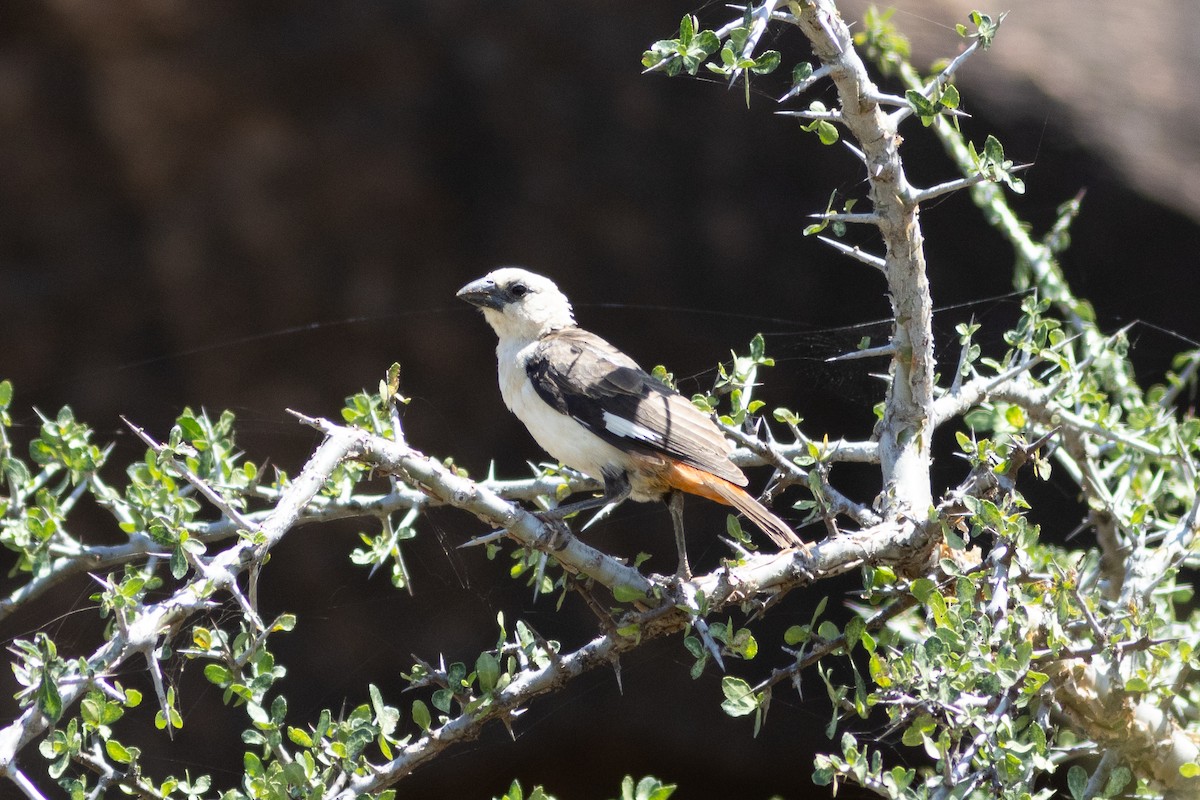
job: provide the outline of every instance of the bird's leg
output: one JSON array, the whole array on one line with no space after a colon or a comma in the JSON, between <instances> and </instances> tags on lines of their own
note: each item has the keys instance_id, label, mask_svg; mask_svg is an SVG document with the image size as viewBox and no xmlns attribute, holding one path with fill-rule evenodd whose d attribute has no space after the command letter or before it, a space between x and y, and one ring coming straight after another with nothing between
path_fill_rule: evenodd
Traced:
<instances>
[{"instance_id":1,"label":"bird's leg","mask_svg":"<svg viewBox=\"0 0 1200 800\"><path fill-rule=\"evenodd\" d=\"M686 544L683 523L683 510L684 496L682 492L673 491L668 494L667 504L671 515L679 560L675 576L682 581L690 580L692 575L686 551Z\"/></svg>"},{"instance_id":2,"label":"bird's leg","mask_svg":"<svg viewBox=\"0 0 1200 800\"><path fill-rule=\"evenodd\" d=\"M679 559L674 581L678 592L676 596L681 599L695 629L701 640L719 668L725 671L720 648L713 637L705 620L698 614L696 588L691 582L692 575L686 551L686 545L683 524L683 515L684 493L679 491L671 491L666 500L672 519Z\"/></svg>"},{"instance_id":3,"label":"bird's leg","mask_svg":"<svg viewBox=\"0 0 1200 800\"><path fill-rule=\"evenodd\" d=\"M565 529L564 517L581 511L610 504L619 504L630 496L631 488L627 474L623 471L619 472L604 471L603 475L604 483L604 491L602 495L563 505L558 506L552 509L537 512L537 516L548 522L561 524Z\"/></svg>"},{"instance_id":4,"label":"bird's leg","mask_svg":"<svg viewBox=\"0 0 1200 800\"><path fill-rule=\"evenodd\" d=\"M603 475L604 485L604 491L602 495L556 507L539 513L542 517L551 517L561 519L577 512L613 503L614 504L622 502L630 496L631 488L627 474L623 471L619 472L611 472L605 471Z\"/></svg>"}]
</instances>

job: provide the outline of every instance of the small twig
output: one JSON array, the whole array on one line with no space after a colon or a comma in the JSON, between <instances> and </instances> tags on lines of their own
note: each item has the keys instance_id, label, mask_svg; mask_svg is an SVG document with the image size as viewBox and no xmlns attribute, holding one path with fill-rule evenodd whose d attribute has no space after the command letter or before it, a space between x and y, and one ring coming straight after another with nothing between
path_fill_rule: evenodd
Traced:
<instances>
[{"instance_id":1,"label":"small twig","mask_svg":"<svg viewBox=\"0 0 1200 800\"><path fill-rule=\"evenodd\" d=\"M928 100L949 81L951 77L971 55L975 54L981 42L977 39L961 53L957 56L936 76L927 83L919 92ZM891 114L889 121L894 126L898 126L901 122L914 113L914 109L905 101L904 106Z\"/></svg>"},{"instance_id":2,"label":"small twig","mask_svg":"<svg viewBox=\"0 0 1200 800\"><path fill-rule=\"evenodd\" d=\"M5 773L10 780L13 781L22 792L29 800L47 800L36 786L20 769L16 769L14 765L9 765Z\"/></svg>"},{"instance_id":3,"label":"small twig","mask_svg":"<svg viewBox=\"0 0 1200 800\"><path fill-rule=\"evenodd\" d=\"M857 157L860 162L867 166L869 162L864 151L845 138L841 138L840 140L844 147Z\"/></svg>"},{"instance_id":4,"label":"small twig","mask_svg":"<svg viewBox=\"0 0 1200 800\"><path fill-rule=\"evenodd\" d=\"M745 39L740 55L742 59L751 59L756 48L772 17L778 8L784 4L787 0L763 0L762 5L751 9L751 27ZM730 81L736 77L739 71L735 71Z\"/></svg>"},{"instance_id":5,"label":"small twig","mask_svg":"<svg viewBox=\"0 0 1200 800\"><path fill-rule=\"evenodd\" d=\"M819 240L848 256L881 271L885 271L887 267L886 260L882 257L867 253L856 246L850 246L840 241L824 236L817 236Z\"/></svg>"},{"instance_id":6,"label":"small twig","mask_svg":"<svg viewBox=\"0 0 1200 800\"><path fill-rule=\"evenodd\" d=\"M848 647L848 643L844 633L817 646L790 665L772 671L771 675L752 689L756 693L771 688L786 679L790 679L822 659ZM901 597L877 613L870 619L866 621L865 630L869 632L880 629L893 619L918 604L914 596L910 594Z\"/></svg>"},{"instance_id":7,"label":"small twig","mask_svg":"<svg viewBox=\"0 0 1200 800\"><path fill-rule=\"evenodd\" d=\"M990 395L996 395L1011 388L1025 390L1024 386L1017 383L1014 379L1045 362L1045 356L1039 353L1026 359L997 375L975 379L964 385L960 385L958 391L949 391L936 399L931 415L933 427L938 427L949 419L977 404ZM1048 386L1039 390L1037 395L1030 394L1026 401L1036 408L1045 405L1058 390L1058 386ZM1060 343L1057 349L1063 349L1076 340L1078 336L1073 336ZM1035 397L1044 399L1034 400Z\"/></svg>"},{"instance_id":8,"label":"small twig","mask_svg":"<svg viewBox=\"0 0 1200 800\"><path fill-rule=\"evenodd\" d=\"M806 215L810 218L832 222L841 222L853 224L877 225L883 220L877 213L854 213L832 212L822 212Z\"/></svg>"},{"instance_id":9,"label":"small twig","mask_svg":"<svg viewBox=\"0 0 1200 800\"><path fill-rule=\"evenodd\" d=\"M1106 749L1083 791L1082 798L1098 798L1106 796L1102 792L1113 770L1120 765L1122 757L1119 751L1111 749Z\"/></svg>"},{"instance_id":10,"label":"small twig","mask_svg":"<svg viewBox=\"0 0 1200 800\"><path fill-rule=\"evenodd\" d=\"M246 531L253 531L256 527L242 515L241 511L232 506L224 497L183 463L172 456L169 461L173 468L199 492L223 513ZM157 454L162 456L166 450L165 446L149 436L143 428L134 424L126 417L121 416L121 420L130 428L132 432Z\"/></svg>"},{"instance_id":11,"label":"small twig","mask_svg":"<svg viewBox=\"0 0 1200 800\"><path fill-rule=\"evenodd\" d=\"M1200 350L1194 350L1190 355L1185 365L1179 372L1174 382L1164 392L1159 403L1160 408L1167 409L1173 408L1176 400L1184 387L1196 379L1197 373L1200 369Z\"/></svg>"},{"instance_id":12,"label":"small twig","mask_svg":"<svg viewBox=\"0 0 1200 800\"><path fill-rule=\"evenodd\" d=\"M878 105L900 107L908 107L908 101L904 97L881 92L876 89L868 89L864 94L864 100L874 103Z\"/></svg>"},{"instance_id":13,"label":"small twig","mask_svg":"<svg viewBox=\"0 0 1200 800\"><path fill-rule=\"evenodd\" d=\"M1019 405L1048 422L1058 420L1064 427L1123 445L1131 449L1155 458L1174 460L1180 458L1177 454L1165 451L1132 436L1085 419L1074 413L1052 402L1051 395L1043 392L1036 394L1029 388L1013 382L1006 385L995 384L985 393L998 399Z\"/></svg>"},{"instance_id":14,"label":"small twig","mask_svg":"<svg viewBox=\"0 0 1200 800\"><path fill-rule=\"evenodd\" d=\"M932 199L961 190L990 179L985 173L977 173L970 176L949 181L914 192L909 197L910 202L919 204L928 202ZM1012 173L1017 173L1028 169L1033 165L1027 164L1013 166L1008 171Z\"/></svg>"},{"instance_id":15,"label":"small twig","mask_svg":"<svg viewBox=\"0 0 1200 800\"><path fill-rule=\"evenodd\" d=\"M820 120L835 122L842 119L841 111L833 110L818 111L814 110L781 110L773 113L778 116L803 119Z\"/></svg>"},{"instance_id":16,"label":"small twig","mask_svg":"<svg viewBox=\"0 0 1200 800\"><path fill-rule=\"evenodd\" d=\"M742 444L776 468L782 483L808 486L808 477L806 472L779 451L776 445L763 442L732 426L721 425L722 429L729 437ZM859 524L865 526L876 525L881 521L879 517L864 506L854 502L823 480L822 487L828 494L836 514L842 514L853 519ZM836 444L830 446L826 452L831 455L837 452ZM807 445L804 452L807 456ZM824 442L820 446L824 448Z\"/></svg>"},{"instance_id":17,"label":"small twig","mask_svg":"<svg viewBox=\"0 0 1200 800\"><path fill-rule=\"evenodd\" d=\"M838 355L829 357L825 359L825 363L832 363L852 360L882 357L890 357L895 355L896 351L895 344L890 344L853 351Z\"/></svg>"},{"instance_id":18,"label":"small twig","mask_svg":"<svg viewBox=\"0 0 1200 800\"><path fill-rule=\"evenodd\" d=\"M817 81L830 74L830 67L827 65L822 65L811 72L809 76L793 85L786 93L779 98L777 102L782 103L787 101L797 96L813 85Z\"/></svg>"}]
</instances>

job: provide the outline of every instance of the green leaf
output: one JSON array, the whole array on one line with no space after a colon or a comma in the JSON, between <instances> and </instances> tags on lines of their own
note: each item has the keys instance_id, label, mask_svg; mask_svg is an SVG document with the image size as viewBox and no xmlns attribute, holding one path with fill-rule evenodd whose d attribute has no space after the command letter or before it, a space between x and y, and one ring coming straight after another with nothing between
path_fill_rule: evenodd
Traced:
<instances>
[{"instance_id":1,"label":"green leaf","mask_svg":"<svg viewBox=\"0 0 1200 800\"><path fill-rule=\"evenodd\" d=\"M910 89L905 92L905 98L912 110L919 116L923 118L929 118L937 115L939 109L937 105L924 96L921 92Z\"/></svg>"},{"instance_id":2,"label":"green leaf","mask_svg":"<svg viewBox=\"0 0 1200 800\"><path fill-rule=\"evenodd\" d=\"M80 704L80 713L81 717L86 724L93 726L99 726L103 707L103 697L95 694L92 694L82 700Z\"/></svg>"},{"instance_id":3,"label":"green leaf","mask_svg":"<svg viewBox=\"0 0 1200 800\"><path fill-rule=\"evenodd\" d=\"M1128 767L1120 766L1111 771L1102 795L1107 798L1114 797L1123 792L1125 788L1133 779L1132 771ZM1198 777L1198 775L1194 775L1190 777Z\"/></svg>"},{"instance_id":4,"label":"green leaf","mask_svg":"<svg viewBox=\"0 0 1200 800\"><path fill-rule=\"evenodd\" d=\"M288 738L295 744L301 747L310 748L314 745L312 738L306 731L292 726L287 726L287 732Z\"/></svg>"},{"instance_id":5,"label":"green leaf","mask_svg":"<svg viewBox=\"0 0 1200 800\"><path fill-rule=\"evenodd\" d=\"M816 123L816 131L822 144L827 146L835 144L839 139L839 134L837 129L833 124L826 120L818 120Z\"/></svg>"},{"instance_id":6,"label":"green leaf","mask_svg":"<svg viewBox=\"0 0 1200 800\"><path fill-rule=\"evenodd\" d=\"M11 403L13 396L13 386L10 380L4 380L0 382L0 410L7 409Z\"/></svg>"},{"instance_id":7,"label":"green leaf","mask_svg":"<svg viewBox=\"0 0 1200 800\"><path fill-rule=\"evenodd\" d=\"M369 690L376 722L384 736L390 736L396 729L400 719L400 713L398 709L385 704L378 688L373 684L369 684Z\"/></svg>"},{"instance_id":8,"label":"green leaf","mask_svg":"<svg viewBox=\"0 0 1200 800\"><path fill-rule=\"evenodd\" d=\"M453 692L449 689L443 688L434 692L431 699L433 707L445 714L449 714L454 697Z\"/></svg>"},{"instance_id":9,"label":"green leaf","mask_svg":"<svg viewBox=\"0 0 1200 800\"><path fill-rule=\"evenodd\" d=\"M993 42L999 27L1008 12L1001 13L998 18L993 21L991 16L973 10L969 16L977 29L973 36L978 39L983 49L988 49Z\"/></svg>"},{"instance_id":10,"label":"green leaf","mask_svg":"<svg viewBox=\"0 0 1200 800\"><path fill-rule=\"evenodd\" d=\"M1150 686L1144 678L1135 676L1130 678L1125 684L1125 691L1133 693L1143 693L1150 690Z\"/></svg>"},{"instance_id":11,"label":"green leaf","mask_svg":"<svg viewBox=\"0 0 1200 800\"><path fill-rule=\"evenodd\" d=\"M664 784L659 780L651 776L646 776L636 783L636 787L632 787L632 800L666 800L673 794L677 787L672 784ZM627 776L622 785L622 794L624 799L627 793L627 788L632 782L631 776Z\"/></svg>"},{"instance_id":12,"label":"green leaf","mask_svg":"<svg viewBox=\"0 0 1200 800\"><path fill-rule=\"evenodd\" d=\"M500 674L500 663L496 656L489 652L482 652L476 660L476 672L478 677L480 690L486 694L494 691Z\"/></svg>"},{"instance_id":13,"label":"green leaf","mask_svg":"<svg viewBox=\"0 0 1200 800\"><path fill-rule=\"evenodd\" d=\"M749 629L744 628L737 631L729 643L730 649L746 660L751 660L757 655L758 649L758 645L756 640Z\"/></svg>"},{"instance_id":14,"label":"green leaf","mask_svg":"<svg viewBox=\"0 0 1200 800\"><path fill-rule=\"evenodd\" d=\"M233 679L232 673L225 667L216 663L210 663L204 667L203 673L210 682L216 685L223 687L229 685Z\"/></svg>"},{"instance_id":15,"label":"green leaf","mask_svg":"<svg viewBox=\"0 0 1200 800\"><path fill-rule=\"evenodd\" d=\"M846 651L851 652L857 644L861 642L863 636L866 632L866 623L862 618L857 616L848 620L844 629L844 635L846 642Z\"/></svg>"},{"instance_id":16,"label":"green leaf","mask_svg":"<svg viewBox=\"0 0 1200 800\"><path fill-rule=\"evenodd\" d=\"M775 50L767 50L754 60L754 65L750 70L756 74L769 74L778 68L781 62L781 56L779 52Z\"/></svg>"},{"instance_id":17,"label":"green leaf","mask_svg":"<svg viewBox=\"0 0 1200 800\"><path fill-rule=\"evenodd\" d=\"M841 632L836 624L829 620L824 620L818 626L817 633L820 638L826 641L832 641L838 638L841 634Z\"/></svg>"},{"instance_id":18,"label":"green leaf","mask_svg":"<svg viewBox=\"0 0 1200 800\"><path fill-rule=\"evenodd\" d=\"M1008 423L1015 428L1024 428L1027 421L1024 411L1020 406L1014 405L1010 405L1005 411L1005 418Z\"/></svg>"},{"instance_id":19,"label":"green leaf","mask_svg":"<svg viewBox=\"0 0 1200 800\"><path fill-rule=\"evenodd\" d=\"M189 414L183 414L178 418L177 422L183 435L188 441L194 442L206 438L203 428L196 419L195 417Z\"/></svg>"},{"instance_id":20,"label":"green leaf","mask_svg":"<svg viewBox=\"0 0 1200 800\"><path fill-rule=\"evenodd\" d=\"M617 584L612 588L613 596L618 602L627 603L642 601L647 599L644 593L636 589L621 584Z\"/></svg>"},{"instance_id":21,"label":"green leaf","mask_svg":"<svg viewBox=\"0 0 1200 800\"><path fill-rule=\"evenodd\" d=\"M1088 781L1088 773L1084 768L1078 765L1073 765L1068 772L1067 778L1068 788L1074 800L1088 800L1085 797L1086 786Z\"/></svg>"},{"instance_id":22,"label":"green leaf","mask_svg":"<svg viewBox=\"0 0 1200 800\"><path fill-rule=\"evenodd\" d=\"M61 717L63 710L63 702L57 686L50 676L43 675L37 698L37 708L50 722L56 722Z\"/></svg>"},{"instance_id":23,"label":"green leaf","mask_svg":"<svg viewBox=\"0 0 1200 800\"><path fill-rule=\"evenodd\" d=\"M902 734L901 740L905 745L913 747L919 746L936 731L936 722L929 714L920 714Z\"/></svg>"},{"instance_id":24,"label":"green leaf","mask_svg":"<svg viewBox=\"0 0 1200 800\"><path fill-rule=\"evenodd\" d=\"M685 47L690 44L694 37L697 24L696 18L689 14L683 16L680 23L679 30L679 42Z\"/></svg>"},{"instance_id":25,"label":"green leaf","mask_svg":"<svg viewBox=\"0 0 1200 800\"><path fill-rule=\"evenodd\" d=\"M270 715L261 705L255 702L248 702L246 709L246 713L254 723L260 727L266 728L271 727Z\"/></svg>"},{"instance_id":26,"label":"green leaf","mask_svg":"<svg viewBox=\"0 0 1200 800\"><path fill-rule=\"evenodd\" d=\"M1002 164L1004 160L1004 151L1001 142L993 135L989 134L986 139L983 152L986 159L997 164Z\"/></svg>"},{"instance_id":27,"label":"green leaf","mask_svg":"<svg viewBox=\"0 0 1200 800\"><path fill-rule=\"evenodd\" d=\"M722 680L722 690L726 699L722 702L722 709L729 715L735 717L745 716L755 712L759 706L759 700L755 695L751 687L745 680L732 676L725 676Z\"/></svg>"},{"instance_id":28,"label":"green leaf","mask_svg":"<svg viewBox=\"0 0 1200 800\"><path fill-rule=\"evenodd\" d=\"M261 759L251 751L244 753L244 769L247 775L252 778L256 778L263 777L265 773Z\"/></svg>"},{"instance_id":29,"label":"green leaf","mask_svg":"<svg viewBox=\"0 0 1200 800\"><path fill-rule=\"evenodd\" d=\"M132 752L115 739L110 738L105 743L105 749L110 759L118 763L127 764L132 761Z\"/></svg>"},{"instance_id":30,"label":"green leaf","mask_svg":"<svg viewBox=\"0 0 1200 800\"><path fill-rule=\"evenodd\" d=\"M125 712L120 703L105 700L102 707L99 722L103 725L111 725L123 717Z\"/></svg>"},{"instance_id":31,"label":"green leaf","mask_svg":"<svg viewBox=\"0 0 1200 800\"><path fill-rule=\"evenodd\" d=\"M918 578L911 583L910 592L917 600L923 604L927 602L931 594L935 591L937 586L935 582L928 578Z\"/></svg>"},{"instance_id":32,"label":"green leaf","mask_svg":"<svg viewBox=\"0 0 1200 800\"><path fill-rule=\"evenodd\" d=\"M200 626L193 627L193 644L198 648L202 650L207 650L211 648L212 642L212 634L207 628Z\"/></svg>"},{"instance_id":33,"label":"green leaf","mask_svg":"<svg viewBox=\"0 0 1200 800\"><path fill-rule=\"evenodd\" d=\"M175 548L171 553L169 560L169 568L172 575L175 579L182 579L188 572L188 564L182 548Z\"/></svg>"},{"instance_id":34,"label":"green leaf","mask_svg":"<svg viewBox=\"0 0 1200 800\"><path fill-rule=\"evenodd\" d=\"M720 47L720 41L715 32L710 30L703 30L697 37L694 43L695 48L703 52L706 57L716 52Z\"/></svg>"},{"instance_id":35,"label":"green leaf","mask_svg":"<svg viewBox=\"0 0 1200 800\"><path fill-rule=\"evenodd\" d=\"M279 615L271 627L271 631L289 631L293 630L296 624L296 615L288 613Z\"/></svg>"},{"instance_id":36,"label":"green leaf","mask_svg":"<svg viewBox=\"0 0 1200 800\"><path fill-rule=\"evenodd\" d=\"M422 731L426 732L430 729L432 720L430 712L426 704L422 701L418 699L413 702L411 712L412 719Z\"/></svg>"}]
</instances>

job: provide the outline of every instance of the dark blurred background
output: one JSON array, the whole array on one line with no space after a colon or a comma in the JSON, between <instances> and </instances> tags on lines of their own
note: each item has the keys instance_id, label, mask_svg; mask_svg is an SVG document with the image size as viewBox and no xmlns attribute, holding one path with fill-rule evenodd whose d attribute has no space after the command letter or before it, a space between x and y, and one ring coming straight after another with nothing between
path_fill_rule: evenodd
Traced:
<instances>
[{"instance_id":1,"label":"dark blurred background","mask_svg":"<svg viewBox=\"0 0 1200 800\"><path fill-rule=\"evenodd\" d=\"M393 359L402 363L410 442L473 471L520 477L543 455L503 408L494 381L493 333L453 292L498 264L519 263L553 276L575 302L578 318L650 366L665 363L691 392L711 385L713 365L761 331L780 364L764 374L763 400L799 410L811 435L866 436L880 385L862 362L831 368L823 360L887 330L882 278L801 234L809 214L866 191L855 159L840 145L827 148L774 111L793 64L811 57L798 35L775 36L785 67L758 82L752 101L714 81L641 74L639 57L653 40L673 35L683 12L697 11L708 26L726 21L725 6L626 2L212 2L8 0L0 6L0 373L16 383L17 437L35 435L37 416L68 404L116 448L117 468L142 454L117 419L121 413L162 437L183 406L235 410L248 456L295 472L317 441L283 410L336 416L345 396L376 384ZM1196 29L1181 2L1136 14L1117 1L1091 4L1088 19L1017 1L992 53L976 57L960 74L971 139L997 134L1014 160L1033 164L1016 207L1042 234L1062 201L1088 189L1064 265L1076 292L1092 299L1106 328L1145 319L1133 334L1140 373L1150 382L1197 330L1194 273L1200 214ZM621 775L650 773L681 785L680 797L822 797L808 780L831 708L819 679L806 675L804 699L782 690L757 741L748 721L725 718L715 670L692 683L681 642L649 645L621 665L622 694L612 673L589 674L563 695L539 701L515 726L515 743L499 725L401 784L410 796L492 797L516 777L568 798L615 796ZM528 619L543 635L578 646L597 630L579 600L568 600L561 615L507 578L507 563L453 547L482 528L472 517L435 510L409 552L416 593L412 599L347 562L356 527L296 529L278 549L262 580L263 611L299 613L300 628L275 640L296 726L365 701L370 682L407 709L398 675L418 657L469 660L494 643L496 613ZM970 316L998 327L1015 314L1009 248L983 225L965 195L929 206L921 215L942 343ZM223 787L241 770L243 714L222 708L195 666L175 665L186 726L174 742L145 742L152 773L211 772ZM587 538L616 554L655 553L651 568L667 572L675 562L665 510L631 504ZM87 653L98 641L83 582L0 630L7 640L47 623L69 655ZM916 38L918 66L957 52L969 3L902 3L897 23ZM784 626L806 621L822 593L836 616L853 580L791 598L772 616L758 661L733 667L753 681L787 659L773 645ZM910 179L924 185L954 177L934 141L910 122L904 150ZM916 757L873 721L860 729L900 764ZM722 553L714 538L693 533L693 564L713 566ZM721 529L723 513L691 503L691 530ZM849 492L868 501L874 476L839 467ZM98 513L79 534L91 542L112 538L112 525ZM1068 488L1042 489L1067 509L1064 525L1077 518ZM851 230L848 240L878 250L870 231ZM832 101L826 84L808 97Z\"/></svg>"}]
</instances>

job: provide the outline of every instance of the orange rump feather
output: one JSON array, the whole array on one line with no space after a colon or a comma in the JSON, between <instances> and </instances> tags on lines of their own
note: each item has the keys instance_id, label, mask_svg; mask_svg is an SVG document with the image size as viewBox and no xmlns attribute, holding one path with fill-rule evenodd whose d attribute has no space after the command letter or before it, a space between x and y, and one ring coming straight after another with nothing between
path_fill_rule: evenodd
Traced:
<instances>
[{"instance_id":1,"label":"orange rump feather","mask_svg":"<svg viewBox=\"0 0 1200 800\"><path fill-rule=\"evenodd\" d=\"M735 508L743 514L772 539L775 544L782 549L799 548L808 551L808 546L788 525L740 487L721 477L672 459L668 459L668 465L662 476L667 485L676 490L695 495Z\"/></svg>"}]
</instances>

